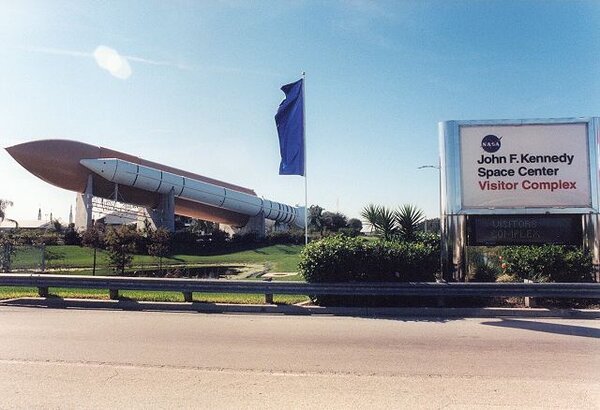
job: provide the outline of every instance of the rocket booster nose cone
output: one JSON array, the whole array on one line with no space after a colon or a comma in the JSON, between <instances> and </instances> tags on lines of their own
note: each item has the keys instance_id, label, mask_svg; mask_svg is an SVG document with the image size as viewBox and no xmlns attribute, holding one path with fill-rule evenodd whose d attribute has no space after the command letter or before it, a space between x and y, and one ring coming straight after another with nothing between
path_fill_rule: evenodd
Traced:
<instances>
[{"instance_id":1,"label":"rocket booster nose cone","mask_svg":"<svg viewBox=\"0 0 600 410\"><path fill-rule=\"evenodd\" d=\"M82 159L78 162L83 166L96 174L101 176L108 180L112 180L115 174L116 167L117 165L117 161L113 159Z\"/></svg>"}]
</instances>

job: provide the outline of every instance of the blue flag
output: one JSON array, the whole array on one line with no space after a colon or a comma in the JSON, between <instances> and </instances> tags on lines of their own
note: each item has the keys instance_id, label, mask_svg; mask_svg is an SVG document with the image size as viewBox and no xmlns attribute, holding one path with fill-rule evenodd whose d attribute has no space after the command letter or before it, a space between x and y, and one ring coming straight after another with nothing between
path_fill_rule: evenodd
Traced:
<instances>
[{"instance_id":1,"label":"blue flag","mask_svg":"<svg viewBox=\"0 0 600 410\"><path fill-rule=\"evenodd\" d=\"M279 137L281 160L279 171L279 175L305 175L304 150L305 150L304 137L304 109L303 78L296 82L282 86L281 89L286 95L285 99L281 103L275 116L275 120Z\"/></svg>"}]
</instances>

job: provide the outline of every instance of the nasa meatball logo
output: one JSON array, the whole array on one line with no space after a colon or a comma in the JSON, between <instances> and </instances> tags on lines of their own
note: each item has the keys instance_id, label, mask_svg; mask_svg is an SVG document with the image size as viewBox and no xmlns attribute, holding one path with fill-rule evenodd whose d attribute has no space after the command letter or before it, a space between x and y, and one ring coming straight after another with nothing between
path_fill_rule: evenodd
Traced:
<instances>
[{"instance_id":1,"label":"nasa meatball logo","mask_svg":"<svg viewBox=\"0 0 600 410\"><path fill-rule=\"evenodd\" d=\"M501 146L501 138L500 138L495 135L489 134L491 135L487 135L482 139L481 146L485 151L489 153L493 153L499 150Z\"/></svg>"}]
</instances>

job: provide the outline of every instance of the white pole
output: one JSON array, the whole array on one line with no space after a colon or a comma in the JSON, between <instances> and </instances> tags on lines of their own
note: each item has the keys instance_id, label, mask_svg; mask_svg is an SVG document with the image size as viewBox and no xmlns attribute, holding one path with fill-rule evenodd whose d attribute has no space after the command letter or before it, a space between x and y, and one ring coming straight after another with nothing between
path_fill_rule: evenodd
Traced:
<instances>
[{"instance_id":1,"label":"white pole","mask_svg":"<svg viewBox=\"0 0 600 410\"><path fill-rule=\"evenodd\" d=\"M303 112L303 150L304 162L305 202L304 216L305 228L305 245L309 244L308 243L308 207L307 184L307 170L306 153L307 149L306 138L306 125L305 108L306 100L305 102L306 73L302 71L302 81L303 79L302 88Z\"/></svg>"}]
</instances>

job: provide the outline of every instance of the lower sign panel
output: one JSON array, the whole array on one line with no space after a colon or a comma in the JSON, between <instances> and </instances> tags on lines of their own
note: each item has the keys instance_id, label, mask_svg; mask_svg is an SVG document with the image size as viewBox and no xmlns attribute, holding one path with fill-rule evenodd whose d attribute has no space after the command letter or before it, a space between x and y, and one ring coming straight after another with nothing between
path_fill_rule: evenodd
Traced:
<instances>
[{"instance_id":1,"label":"lower sign panel","mask_svg":"<svg viewBox=\"0 0 600 410\"><path fill-rule=\"evenodd\" d=\"M470 216L467 221L468 231L468 245L475 246L516 245L553 244L570 245L582 245L582 215L481 215L479 216Z\"/></svg>"}]
</instances>

